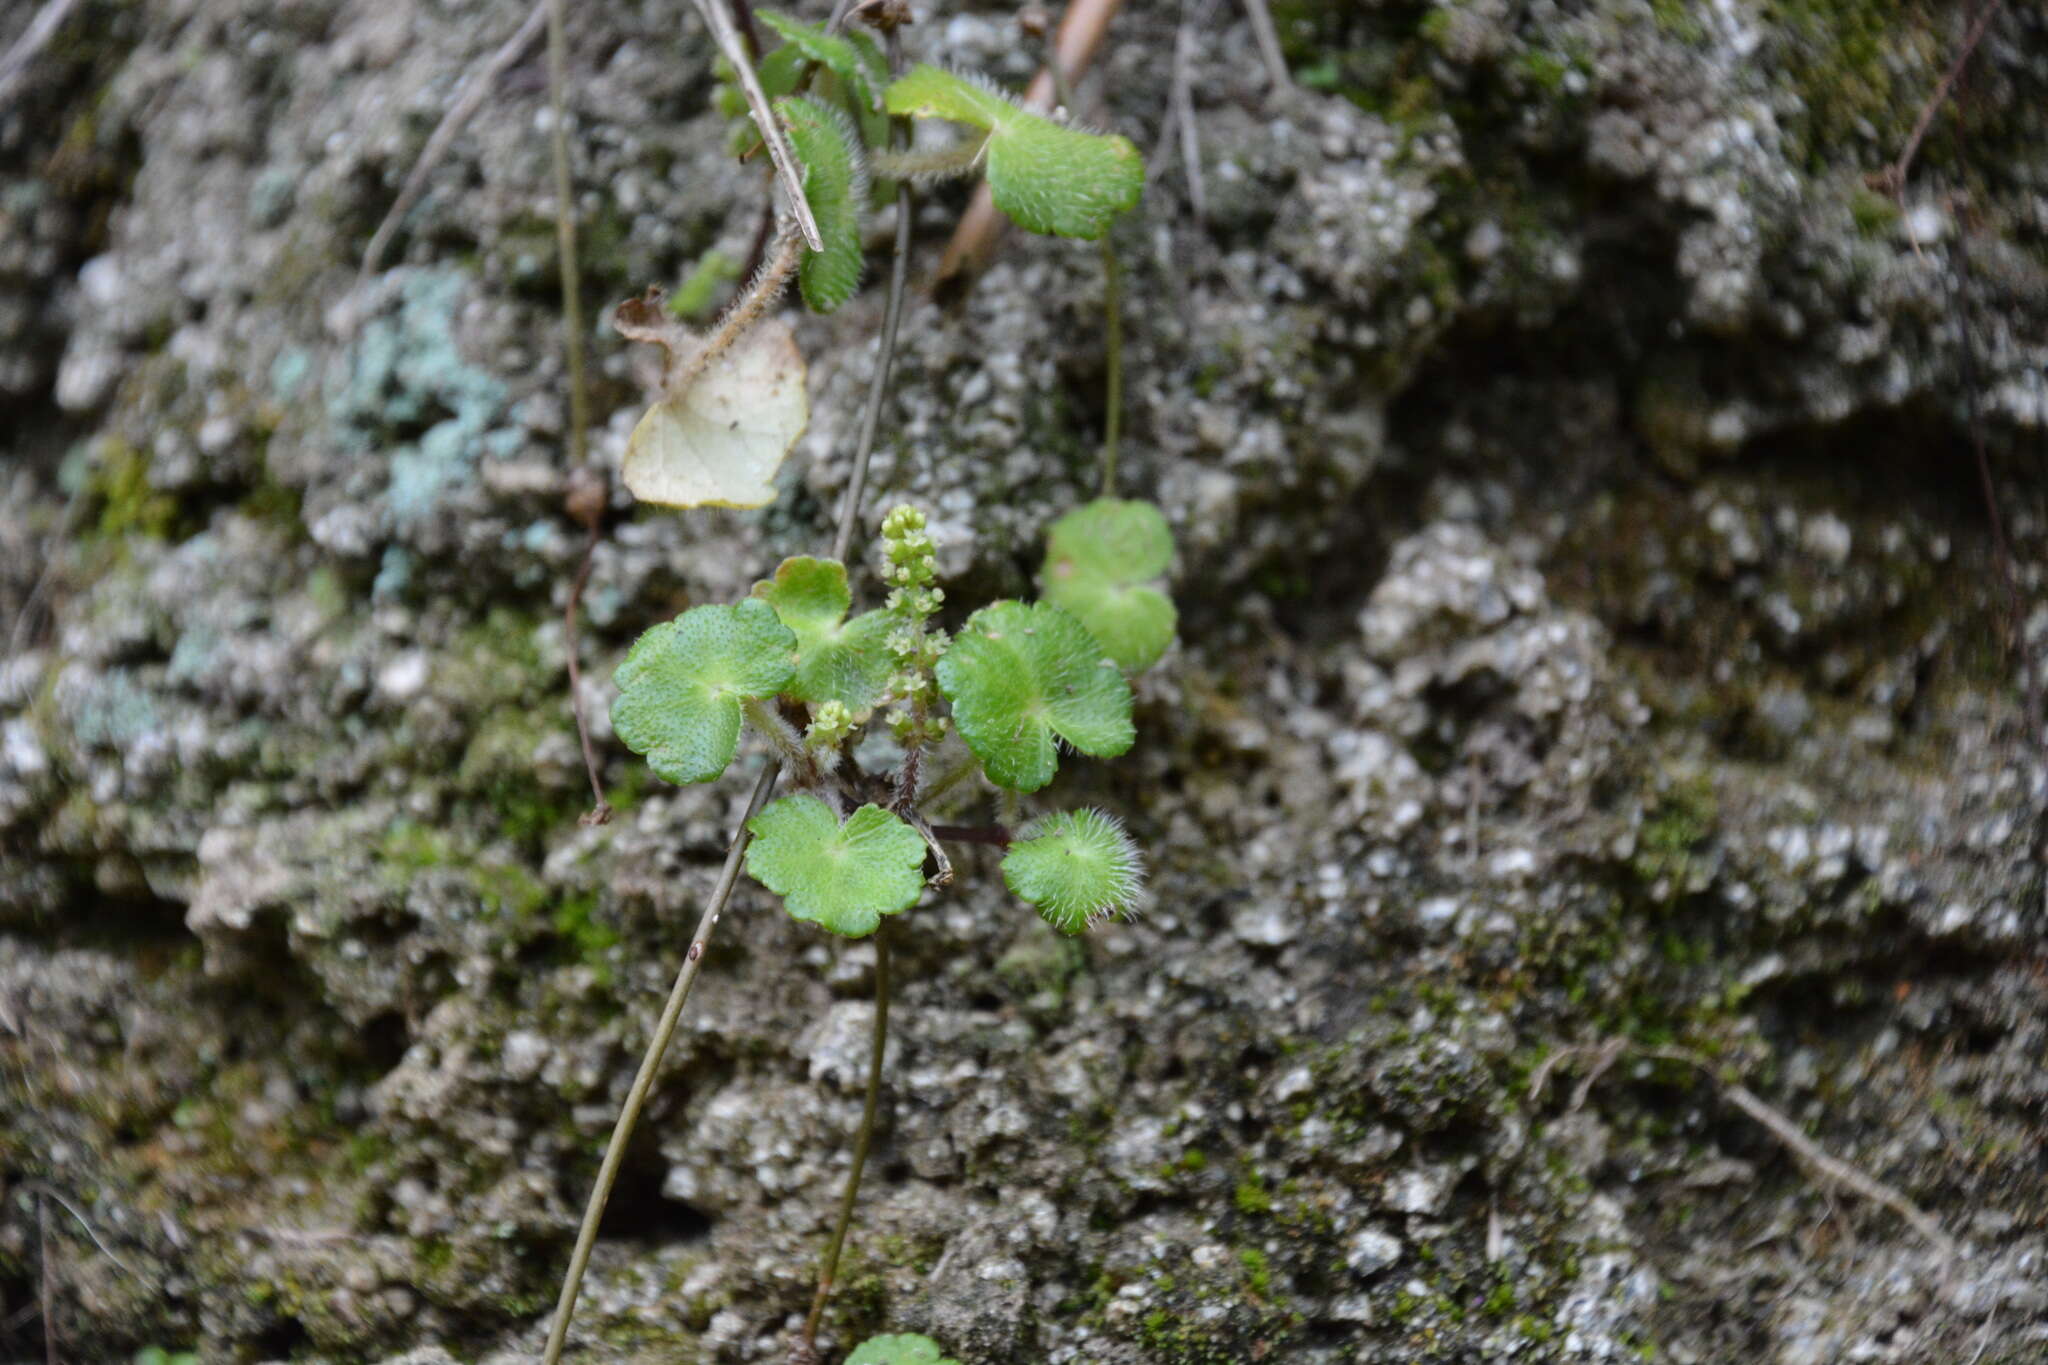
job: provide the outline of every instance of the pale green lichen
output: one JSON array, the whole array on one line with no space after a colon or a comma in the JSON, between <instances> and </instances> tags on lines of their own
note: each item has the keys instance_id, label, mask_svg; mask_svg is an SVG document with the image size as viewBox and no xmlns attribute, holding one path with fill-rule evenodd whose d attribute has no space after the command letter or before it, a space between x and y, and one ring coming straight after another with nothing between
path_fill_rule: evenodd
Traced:
<instances>
[{"instance_id":1,"label":"pale green lichen","mask_svg":"<svg viewBox=\"0 0 2048 1365\"><path fill-rule=\"evenodd\" d=\"M505 451L518 433L492 429L505 408L506 392L502 379L464 359L454 334L454 320L468 285L465 275L451 270L422 270L405 276L396 316L373 318L364 325L350 368L328 396L328 419L345 442L366 455L385 453L391 470L385 503L394 528L405 529L430 515L447 490L470 477L478 456L488 450Z\"/></svg>"}]
</instances>

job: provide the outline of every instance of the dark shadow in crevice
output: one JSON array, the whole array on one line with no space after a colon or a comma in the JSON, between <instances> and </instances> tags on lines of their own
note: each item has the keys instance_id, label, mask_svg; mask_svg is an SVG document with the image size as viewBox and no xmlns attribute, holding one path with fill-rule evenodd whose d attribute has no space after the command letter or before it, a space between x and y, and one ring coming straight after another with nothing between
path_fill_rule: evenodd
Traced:
<instances>
[{"instance_id":1,"label":"dark shadow in crevice","mask_svg":"<svg viewBox=\"0 0 2048 1365\"><path fill-rule=\"evenodd\" d=\"M641 1126L630 1144L598 1230L598 1240L663 1245L701 1241L710 1236L716 1222L715 1217L663 1193L668 1166L646 1124Z\"/></svg>"},{"instance_id":2,"label":"dark shadow in crevice","mask_svg":"<svg viewBox=\"0 0 2048 1365\"><path fill-rule=\"evenodd\" d=\"M284 1317L265 1329L252 1343L251 1350L253 1359L268 1361L286 1361L297 1359L311 1344L311 1337L304 1324L297 1317Z\"/></svg>"}]
</instances>

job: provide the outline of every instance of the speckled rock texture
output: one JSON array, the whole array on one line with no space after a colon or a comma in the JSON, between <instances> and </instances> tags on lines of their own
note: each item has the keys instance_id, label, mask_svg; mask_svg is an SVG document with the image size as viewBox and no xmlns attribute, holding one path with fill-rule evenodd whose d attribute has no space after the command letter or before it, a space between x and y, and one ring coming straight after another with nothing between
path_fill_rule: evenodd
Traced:
<instances>
[{"instance_id":1,"label":"speckled rock texture","mask_svg":"<svg viewBox=\"0 0 2048 1365\"><path fill-rule=\"evenodd\" d=\"M1298 89L1272 91L1236 0L1131 1L1077 101L1153 152L1145 202L1117 231L1126 298L1124 491L1158 499L1176 530L1181 641L1138 686L1138 746L1116 764L1070 763L1048 798L1121 815L1155 869L1143 915L1068 941L1006 895L986 849L900 923L886 1116L824 1343L830 1362L872 1330L929 1332L963 1363L2001 1362L2048 1359L2048 973L2039 687L2048 641L2048 14L2003 4L1895 197L1881 178L1964 42L1973 7L1922 0L1469 0L1272 4ZM873 361L881 291L799 325L815 413L773 506L755 513L614 509L585 600L585 688L617 820L586 829L560 616L582 535L562 511L565 415L542 58L513 65L360 288L361 252L457 86L526 16L504 0L84 0L0 116L0 1360L44 1360L44 1309L69 1365L193 1348L207 1361L532 1362L602 1144L745 798L746 776L682 790L654 781L605 729L610 671L639 630L824 545ZM586 1362L785 1361L850 1153L872 1014L873 946L830 941L746 886L724 921L606 1221L570 1354ZM900 498L928 511L952 610L1028 588L1045 523L1093 493L1104 405L1103 265L1090 246L1015 235L969 293L913 292L865 526ZM703 28L684 0L569 6L576 176L592 310L751 245L767 172L728 158ZM1006 7L919 8L909 51L1021 84L1033 60ZM1936 1219L1953 1250L1813 1171L1730 1096L1736 1086ZM636 357L594 320L595 457L614 466L642 400ZM965 192L945 187L918 208L915 277L927 282ZM1174 79L1186 80L1194 138L1164 128ZM32 17L0 6L1 49Z\"/></svg>"}]
</instances>

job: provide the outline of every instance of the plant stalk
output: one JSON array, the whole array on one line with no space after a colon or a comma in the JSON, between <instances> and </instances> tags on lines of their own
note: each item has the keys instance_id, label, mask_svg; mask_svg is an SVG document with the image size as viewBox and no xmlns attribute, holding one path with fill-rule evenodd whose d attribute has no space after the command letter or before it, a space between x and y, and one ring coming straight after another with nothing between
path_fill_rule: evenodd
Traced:
<instances>
[{"instance_id":1,"label":"plant stalk","mask_svg":"<svg viewBox=\"0 0 2048 1365\"><path fill-rule=\"evenodd\" d=\"M897 218L890 279L879 351L856 444L852 471L841 504L831 557L844 562L851 547L894 358L907 288L907 273L914 213L914 198L908 181L899 181L896 198ZM891 119L890 147L899 149L907 143L907 120ZM887 36L890 64L894 68L901 39L893 31Z\"/></svg>"},{"instance_id":2,"label":"plant stalk","mask_svg":"<svg viewBox=\"0 0 2048 1365\"><path fill-rule=\"evenodd\" d=\"M1275 93L1290 90L1293 84L1275 24L1265 0L1245 0L1245 7L1263 60L1267 68L1270 90Z\"/></svg>"},{"instance_id":3,"label":"plant stalk","mask_svg":"<svg viewBox=\"0 0 2048 1365\"><path fill-rule=\"evenodd\" d=\"M836 1276L842 1249L853 1219L862 1175L872 1144L880 1098L890 999L890 960L887 924L886 920L875 930L875 1011L864 1108L837 1220L822 1258L814 1298L793 1358L815 1361L817 1331Z\"/></svg>"},{"instance_id":4,"label":"plant stalk","mask_svg":"<svg viewBox=\"0 0 2048 1365\"><path fill-rule=\"evenodd\" d=\"M551 140L565 357L569 388L568 438L572 505L582 493L580 510L587 512L585 549L564 607L564 642L570 682L570 702L594 804L581 820L586 825L607 823L612 813L603 793L598 764L584 711L580 682L578 612L601 533L605 491L603 481L588 470L589 401L585 364L576 217L567 128L566 90L567 76L565 0L545 0L548 32L548 76L552 114ZM488 86L488 77L477 86L480 92Z\"/></svg>"},{"instance_id":5,"label":"plant stalk","mask_svg":"<svg viewBox=\"0 0 2048 1365\"><path fill-rule=\"evenodd\" d=\"M602 1217L639 1116L692 989L711 936L736 885L751 836L746 824L765 804L780 774L780 765L772 763L762 771L731 842L725 866L701 916L666 1003L618 1117L578 1233L543 1355L543 1365L559 1365L566 1335Z\"/></svg>"},{"instance_id":6,"label":"plant stalk","mask_svg":"<svg viewBox=\"0 0 2048 1365\"><path fill-rule=\"evenodd\" d=\"M573 580L564 608L564 642L570 686L570 699L583 761L593 798L593 806L580 820L586 825L608 824L613 812L603 793L600 769L585 717L581 690L580 647L578 623L581 600L594 564L594 556L601 534L601 524L592 524L588 531L578 570Z\"/></svg>"},{"instance_id":7,"label":"plant stalk","mask_svg":"<svg viewBox=\"0 0 2048 1365\"><path fill-rule=\"evenodd\" d=\"M581 467L587 459L588 396L585 374L576 219L567 130L565 0L548 0L548 71L552 112L552 155L565 348L570 392L569 442L572 466Z\"/></svg>"},{"instance_id":8,"label":"plant stalk","mask_svg":"<svg viewBox=\"0 0 2048 1365\"><path fill-rule=\"evenodd\" d=\"M1105 278L1106 342L1106 405L1104 439L1101 451L1101 497L1114 496L1121 422L1122 370L1121 271L1111 234L1105 233L1099 242ZM1058 102L1071 116L1077 113L1074 95L1057 42L1049 46L1047 66Z\"/></svg>"},{"instance_id":9,"label":"plant stalk","mask_svg":"<svg viewBox=\"0 0 2048 1365\"><path fill-rule=\"evenodd\" d=\"M58 1338L55 1317L55 1278L52 1263L51 1240L49 1236L46 1200L39 1195L36 1202L39 1268L39 1305L45 1352L45 1365L59 1365Z\"/></svg>"},{"instance_id":10,"label":"plant stalk","mask_svg":"<svg viewBox=\"0 0 2048 1365\"><path fill-rule=\"evenodd\" d=\"M1105 434L1101 453L1102 497L1114 496L1116 485L1123 385L1122 378L1122 297L1120 263L1110 236L1106 233L1100 242L1105 278L1106 319L1106 401Z\"/></svg>"}]
</instances>

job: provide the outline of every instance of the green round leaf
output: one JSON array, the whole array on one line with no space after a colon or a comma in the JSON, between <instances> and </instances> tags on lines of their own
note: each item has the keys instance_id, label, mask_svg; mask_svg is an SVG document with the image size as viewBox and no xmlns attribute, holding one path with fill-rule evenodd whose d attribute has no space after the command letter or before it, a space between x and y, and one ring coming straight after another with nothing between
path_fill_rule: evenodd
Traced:
<instances>
[{"instance_id":1,"label":"green round leaf","mask_svg":"<svg viewBox=\"0 0 2048 1365\"><path fill-rule=\"evenodd\" d=\"M957 1361L942 1355L940 1346L930 1338L915 1334L873 1336L860 1345L846 1360L845 1365L958 1365Z\"/></svg>"},{"instance_id":2,"label":"green round leaf","mask_svg":"<svg viewBox=\"0 0 2048 1365\"><path fill-rule=\"evenodd\" d=\"M1004 880L1014 894L1038 907L1045 920L1064 932L1077 934L1105 916L1130 909L1143 883L1143 864L1136 846L1114 818L1092 809L1053 814L1026 826L1001 863Z\"/></svg>"},{"instance_id":3,"label":"green round leaf","mask_svg":"<svg viewBox=\"0 0 2048 1365\"><path fill-rule=\"evenodd\" d=\"M796 640L766 603L751 599L738 604L698 606L643 633L613 676L621 692L611 707L612 726L622 742L645 757L658 776L679 784L709 781L720 775L736 753L743 699L775 696L790 684Z\"/></svg>"},{"instance_id":4,"label":"green round leaf","mask_svg":"<svg viewBox=\"0 0 2048 1365\"><path fill-rule=\"evenodd\" d=\"M923 887L924 839L896 815L871 804L860 807L842 825L829 805L814 795L798 794L773 801L747 824L754 838L746 854L747 871L758 881L783 897L791 915L847 937L862 937L876 930L883 915L897 913L915 903Z\"/></svg>"},{"instance_id":5,"label":"green round leaf","mask_svg":"<svg viewBox=\"0 0 2048 1365\"><path fill-rule=\"evenodd\" d=\"M814 312L831 313L852 296L860 282L863 265L861 225L869 190L866 165L858 150L860 136L843 111L804 96L777 100L775 107L788 129L792 147L804 170L804 191L823 239L823 250L805 253L799 264L799 284L806 303Z\"/></svg>"},{"instance_id":6,"label":"green round leaf","mask_svg":"<svg viewBox=\"0 0 2048 1365\"><path fill-rule=\"evenodd\" d=\"M1040 577L1043 598L1077 616L1124 671L1137 672L1156 662L1173 639L1177 618L1172 601L1149 582L1164 574L1172 554L1172 538L1164 516L1153 503L1136 500L1098 499L1063 516L1049 529L1047 555Z\"/></svg>"},{"instance_id":7,"label":"green round leaf","mask_svg":"<svg viewBox=\"0 0 2048 1365\"><path fill-rule=\"evenodd\" d=\"M890 114L920 118L939 118L993 131L1003 121L1022 112L1012 100L985 82L920 62L889 86L884 97Z\"/></svg>"},{"instance_id":8,"label":"green round leaf","mask_svg":"<svg viewBox=\"0 0 2048 1365\"><path fill-rule=\"evenodd\" d=\"M1103 238L1119 215L1135 207L1143 190L1144 170L1143 158L1129 138L1064 127L1038 115L1021 112L990 137L986 173L995 205L1023 229L1036 233L1091 240Z\"/></svg>"},{"instance_id":9,"label":"green round leaf","mask_svg":"<svg viewBox=\"0 0 2048 1365\"><path fill-rule=\"evenodd\" d=\"M1147 500L1099 498L1065 514L1048 528L1048 570L1059 564L1061 575L1076 574L1100 577L1120 582L1139 582L1163 576L1174 552L1171 531L1160 508Z\"/></svg>"},{"instance_id":10,"label":"green round leaf","mask_svg":"<svg viewBox=\"0 0 2048 1365\"><path fill-rule=\"evenodd\" d=\"M1057 742L1063 740L1081 753L1106 757L1126 752L1134 739L1129 686L1100 646L1076 618L1050 604L1001 601L974 613L937 665L937 681L952 708L958 731L994 783L1019 792L1038 791L1057 771Z\"/></svg>"},{"instance_id":11,"label":"green round leaf","mask_svg":"<svg viewBox=\"0 0 2048 1365\"><path fill-rule=\"evenodd\" d=\"M894 624L886 612L871 612L846 620L851 598L845 567L839 561L802 556L784 560L773 578L756 583L753 595L767 602L781 621L795 634L798 649L794 679L784 690L786 694L812 704L836 700L857 716L872 710L885 691L894 665L886 640Z\"/></svg>"},{"instance_id":12,"label":"green round leaf","mask_svg":"<svg viewBox=\"0 0 2048 1365\"><path fill-rule=\"evenodd\" d=\"M1094 240L1105 235L1118 215L1134 207L1143 189L1143 159L1129 139L1071 128L1020 108L1011 98L979 80L919 63L886 91L886 105L892 114L945 119L988 130L986 173L996 206L1020 226L1037 233Z\"/></svg>"}]
</instances>

